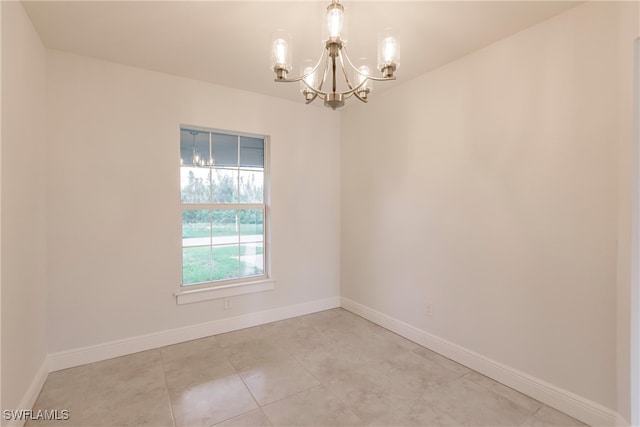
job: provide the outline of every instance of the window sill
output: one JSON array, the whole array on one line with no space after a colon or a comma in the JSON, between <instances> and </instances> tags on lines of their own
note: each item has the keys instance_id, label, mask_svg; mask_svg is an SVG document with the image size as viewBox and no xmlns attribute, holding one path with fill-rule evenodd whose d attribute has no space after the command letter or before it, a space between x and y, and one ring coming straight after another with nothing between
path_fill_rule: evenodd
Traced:
<instances>
[{"instance_id":1,"label":"window sill","mask_svg":"<svg viewBox=\"0 0 640 427\"><path fill-rule=\"evenodd\" d=\"M275 289L275 281L272 279L263 279L258 281L238 283L236 284L189 290L185 290L175 293L176 301L178 305L191 303L215 299L220 299L233 296L256 293Z\"/></svg>"}]
</instances>

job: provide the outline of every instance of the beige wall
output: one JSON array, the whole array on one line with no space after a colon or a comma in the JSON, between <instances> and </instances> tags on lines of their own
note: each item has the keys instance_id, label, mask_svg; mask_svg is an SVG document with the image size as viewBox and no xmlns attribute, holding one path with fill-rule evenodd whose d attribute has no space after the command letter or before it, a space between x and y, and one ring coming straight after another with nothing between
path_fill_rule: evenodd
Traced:
<instances>
[{"instance_id":1,"label":"beige wall","mask_svg":"<svg viewBox=\"0 0 640 427\"><path fill-rule=\"evenodd\" d=\"M637 154L637 147L633 147L633 116L634 90L634 39L640 36L640 7L638 2L626 2L619 9L619 43L618 47L619 65L618 91L620 95L618 115L619 123L619 168L618 193L619 197L618 210L618 272L617 295L617 381L618 413L627 422L638 424L640 419L632 420L631 413L631 402L635 403L637 412L640 396L631 396L631 385L632 377L631 360L640 356L636 347L634 357L632 353L632 333L639 334L638 328L631 328L632 317L630 312L639 308L636 300L635 309L632 305L632 295L637 295L637 290L632 293L632 286L638 286L637 279L634 285L631 271L633 264L637 267L638 259L633 260L634 254L631 250L632 244L636 245L640 236L632 234L632 207L633 189L637 189L637 183L632 187L633 179L638 180L637 170L633 171L640 163L634 162L634 154ZM635 372L635 381L640 380ZM637 346L637 336L635 340Z\"/></svg>"},{"instance_id":2,"label":"beige wall","mask_svg":"<svg viewBox=\"0 0 640 427\"><path fill-rule=\"evenodd\" d=\"M45 121L45 81L46 61L45 50L20 2L2 2L2 136L1 193L2 215L1 221L2 285L1 329L2 341L2 409L18 409L22 399L46 357L46 327L47 305L46 267L47 263L45 239L46 231L45 198L47 162L43 151L46 144Z\"/></svg>"},{"instance_id":3,"label":"beige wall","mask_svg":"<svg viewBox=\"0 0 640 427\"><path fill-rule=\"evenodd\" d=\"M619 9L617 4L593 3L578 7L373 98L368 106L352 106L344 112L342 124L342 292L343 296L530 375L616 410L616 301L618 218L618 79ZM427 300L432 304L433 318L422 315Z\"/></svg>"},{"instance_id":4,"label":"beige wall","mask_svg":"<svg viewBox=\"0 0 640 427\"><path fill-rule=\"evenodd\" d=\"M339 116L333 112L256 94L49 50L47 58L48 112L48 252L50 257L49 352L57 352L290 305L339 296L339 173L340 153ZM181 216L179 190L179 126L183 124L269 135L271 139L272 188L271 207L272 272L277 284L274 291L234 297L234 309L223 311L221 299L177 306L173 295L181 284Z\"/></svg>"}]
</instances>

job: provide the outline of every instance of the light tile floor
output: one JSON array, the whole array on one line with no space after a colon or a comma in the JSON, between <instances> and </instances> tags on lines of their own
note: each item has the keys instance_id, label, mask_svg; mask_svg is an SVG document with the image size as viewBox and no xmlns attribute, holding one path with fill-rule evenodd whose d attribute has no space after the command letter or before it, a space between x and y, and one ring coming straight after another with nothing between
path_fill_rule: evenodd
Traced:
<instances>
[{"instance_id":1,"label":"light tile floor","mask_svg":"<svg viewBox=\"0 0 640 427\"><path fill-rule=\"evenodd\" d=\"M93 426L310 426L580 426L580 422L539 402L342 309L335 309L55 372L50 374L33 409L70 410L70 420L56 422L30 421L27 426L55 425L88 427Z\"/></svg>"}]
</instances>

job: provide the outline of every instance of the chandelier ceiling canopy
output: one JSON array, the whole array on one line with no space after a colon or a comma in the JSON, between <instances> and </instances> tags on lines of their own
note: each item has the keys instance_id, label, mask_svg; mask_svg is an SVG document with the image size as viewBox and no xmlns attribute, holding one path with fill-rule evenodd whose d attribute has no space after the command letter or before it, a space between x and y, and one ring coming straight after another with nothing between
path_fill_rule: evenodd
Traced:
<instances>
[{"instance_id":1,"label":"chandelier ceiling canopy","mask_svg":"<svg viewBox=\"0 0 640 427\"><path fill-rule=\"evenodd\" d=\"M371 90L373 81L382 81L395 80L395 72L399 67L400 51L399 44L389 28L379 34L378 43L377 68L381 73L380 77L372 77L370 65L364 57L359 65L354 65L347 53L346 19L344 6L337 0L332 0L327 7L323 26L325 35L322 52L318 61L304 60L300 68L300 75L296 77L287 77L292 69L291 36L282 30L275 31L272 37L271 48L271 66L276 75L275 82L300 82L300 90L307 104L311 103L317 98L324 100L324 105L334 110L345 105L345 100L352 96L366 103Z\"/></svg>"}]
</instances>

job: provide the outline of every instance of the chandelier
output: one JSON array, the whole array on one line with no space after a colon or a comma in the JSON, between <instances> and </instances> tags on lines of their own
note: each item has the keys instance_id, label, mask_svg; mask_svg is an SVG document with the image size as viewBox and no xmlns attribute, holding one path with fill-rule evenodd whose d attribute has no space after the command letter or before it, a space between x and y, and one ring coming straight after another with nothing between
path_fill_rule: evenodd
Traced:
<instances>
[{"instance_id":1,"label":"chandelier","mask_svg":"<svg viewBox=\"0 0 640 427\"><path fill-rule=\"evenodd\" d=\"M201 167L210 167L214 165L213 157L209 156L209 159L205 159L199 152L196 148L196 137L200 132L193 130L189 130L189 133L193 136L192 147L192 163L190 166L198 168ZM180 162L180 166L184 166L184 160L181 156Z\"/></svg>"},{"instance_id":2,"label":"chandelier","mask_svg":"<svg viewBox=\"0 0 640 427\"><path fill-rule=\"evenodd\" d=\"M358 66L354 65L347 55L346 44L344 6L337 0L332 0L327 7L324 29L326 37L322 54L317 62L306 61L301 68L301 74L297 77L287 77L292 68L291 51L291 37L282 30L276 31L272 38L271 65L276 77L275 82L300 82L301 92L307 104L311 103L317 98L324 100L324 105L333 109L344 106L346 99L352 96L366 103L374 81L382 81L395 80L394 73L399 66L400 49L396 38L387 30L379 35L378 42L377 69L382 73L382 77L375 77L371 75L370 67L365 64Z\"/></svg>"}]
</instances>

